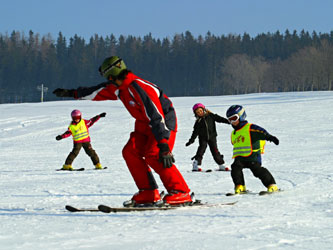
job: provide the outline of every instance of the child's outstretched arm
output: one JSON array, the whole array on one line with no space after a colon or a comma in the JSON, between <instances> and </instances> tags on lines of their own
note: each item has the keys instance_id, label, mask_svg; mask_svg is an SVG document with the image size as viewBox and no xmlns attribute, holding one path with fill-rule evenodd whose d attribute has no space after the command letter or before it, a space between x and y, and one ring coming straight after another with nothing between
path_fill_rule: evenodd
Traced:
<instances>
[{"instance_id":1,"label":"child's outstretched arm","mask_svg":"<svg viewBox=\"0 0 333 250\"><path fill-rule=\"evenodd\" d=\"M270 142L272 142L277 145L279 145L279 139L276 137L267 132L265 129L255 124L252 124L250 130L251 135L253 138L254 139L262 140L266 140Z\"/></svg>"},{"instance_id":2,"label":"child's outstretched arm","mask_svg":"<svg viewBox=\"0 0 333 250\"><path fill-rule=\"evenodd\" d=\"M228 119L225 118L220 116L217 114L212 114L215 121L221 123L230 124L230 121L229 123Z\"/></svg>"},{"instance_id":3,"label":"child's outstretched arm","mask_svg":"<svg viewBox=\"0 0 333 250\"><path fill-rule=\"evenodd\" d=\"M90 127L101 118L106 116L106 113L104 112L102 113L98 115L97 115L86 122L86 124L88 128Z\"/></svg>"},{"instance_id":4,"label":"child's outstretched arm","mask_svg":"<svg viewBox=\"0 0 333 250\"><path fill-rule=\"evenodd\" d=\"M66 132L61 135L56 136L56 140L60 141L58 140L60 140L68 137L72 135L70 134L72 134L70 130L67 130Z\"/></svg>"}]
</instances>

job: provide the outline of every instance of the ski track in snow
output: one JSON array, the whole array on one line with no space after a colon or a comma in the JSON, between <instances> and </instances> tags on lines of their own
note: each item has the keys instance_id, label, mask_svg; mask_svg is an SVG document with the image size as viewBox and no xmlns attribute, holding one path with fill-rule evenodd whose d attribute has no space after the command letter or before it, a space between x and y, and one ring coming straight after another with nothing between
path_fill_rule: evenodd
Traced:
<instances>
[{"instance_id":1,"label":"ski track in snow","mask_svg":"<svg viewBox=\"0 0 333 250\"><path fill-rule=\"evenodd\" d=\"M333 187L332 155L333 151L333 136L331 107L333 103L333 92L299 92L295 93L267 93L232 96L198 97L182 97L172 98L178 117L178 131L174 152L177 166L197 198L210 203L238 201L235 205L220 207L110 214L94 213L69 213L64 208L66 204L87 208L93 208L100 204L120 206L124 200L130 199L137 190L124 161L121 152L135 123L120 102L63 101L39 103L0 104L0 164L0 249L172 249L261 249L333 249L333 196L330 192ZM249 122L257 124L279 138L280 146L267 142L263 163L272 173L283 192L268 196L249 195L226 197L226 193L233 190L233 184L229 172L192 173L190 159L195 153L198 145L197 141L189 147L184 147L191 135L194 123L192 107L195 102L203 102L209 110L224 117L228 106L239 103L245 107ZM66 131L70 121L70 112L74 109L81 109L84 118L88 119L102 112L107 112L107 116L99 120L90 130L93 146L107 170L95 171L89 158L82 150L73 164L74 168L86 167L84 172L57 172L72 148L71 137L57 142L55 136ZM224 156L227 165L231 164L232 147L230 143L231 127L225 124L217 124L219 150ZM244 172L247 188L254 192L264 190L263 184L245 168ZM217 169L208 148L203 161L203 169ZM165 190L158 177L154 174L161 191Z\"/></svg>"}]
</instances>

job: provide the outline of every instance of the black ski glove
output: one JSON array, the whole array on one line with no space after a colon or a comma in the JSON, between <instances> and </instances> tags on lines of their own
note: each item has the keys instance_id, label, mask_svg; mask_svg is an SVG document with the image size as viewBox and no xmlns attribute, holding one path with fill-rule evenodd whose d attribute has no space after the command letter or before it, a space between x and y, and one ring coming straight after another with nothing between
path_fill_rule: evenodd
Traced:
<instances>
[{"instance_id":1,"label":"black ski glove","mask_svg":"<svg viewBox=\"0 0 333 250\"><path fill-rule=\"evenodd\" d=\"M267 139L267 141L273 142L275 145L279 145L279 139L277 137L270 135Z\"/></svg>"},{"instance_id":2,"label":"black ski glove","mask_svg":"<svg viewBox=\"0 0 333 250\"><path fill-rule=\"evenodd\" d=\"M172 153L171 152L169 147L167 143L161 143L157 145L159 148L160 149L159 154L159 161L163 163L163 165L165 168L169 168L172 167L172 166L175 161L175 160Z\"/></svg>"},{"instance_id":3,"label":"black ski glove","mask_svg":"<svg viewBox=\"0 0 333 250\"><path fill-rule=\"evenodd\" d=\"M58 88L54 90L53 93L54 94L58 97L74 97L75 90L71 89L72 90L66 89Z\"/></svg>"},{"instance_id":4,"label":"black ski glove","mask_svg":"<svg viewBox=\"0 0 333 250\"><path fill-rule=\"evenodd\" d=\"M194 143L194 140L190 139L185 145L186 147Z\"/></svg>"},{"instance_id":5,"label":"black ski glove","mask_svg":"<svg viewBox=\"0 0 333 250\"><path fill-rule=\"evenodd\" d=\"M104 112L99 115L101 117L105 117L106 115L106 113Z\"/></svg>"},{"instance_id":6,"label":"black ski glove","mask_svg":"<svg viewBox=\"0 0 333 250\"><path fill-rule=\"evenodd\" d=\"M59 135L57 136L56 137L57 142L58 141L62 139L62 137L63 136Z\"/></svg>"}]
</instances>

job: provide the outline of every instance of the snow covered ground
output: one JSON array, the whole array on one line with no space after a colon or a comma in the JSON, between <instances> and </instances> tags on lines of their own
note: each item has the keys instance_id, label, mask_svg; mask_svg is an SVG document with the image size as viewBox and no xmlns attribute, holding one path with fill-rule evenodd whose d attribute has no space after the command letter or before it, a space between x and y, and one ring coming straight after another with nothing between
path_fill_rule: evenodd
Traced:
<instances>
[{"instance_id":1,"label":"snow covered ground","mask_svg":"<svg viewBox=\"0 0 333 250\"><path fill-rule=\"evenodd\" d=\"M0 105L0 249L165 249L333 249L333 172L332 168L333 142L333 92L300 92L296 93L270 93L229 96L172 98L178 116L179 130L174 151L176 163L197 198L212 203L238 201L235 206L112 214L94 213L69 213L64 208L66 204L82 207L95 207L99 204L119 206L137 191L136 187L122 158L121 151L128 139L134 123L120 101L93 102L89 101L65 101ZM280 146L268 142L262 164L269 169L284 192L269 196L248 195L237 197L226 197L225 193L233 191L233 184L229 172L192 173L190 159L195 153L198 143L184 147L191 134L194 120L191 108L195 102L203 102L208 109L223 116L230 105L239 103L245 107L249 122L258 124L280 139ZM70 112L74 109L80 109L86 119L105 111L108 115L90 128L92 144L100 157L102 165L109 168L103 171L94 171L92 163L83 150L73 164L75 168L86 167L86 172L57 172L72 148L71 137L61 141L55 141L55 136L64 132L70 121ZM224 124L217 124L219 150L224 154L227 164L231 164L232 147L229 139L232 128ZM247 188L256 192L264 189L260 181L253 176L250 171L244 170ZM203 163L204 169L217 167L207 149ZM156 176L162 192L163 187Z\"/></svg>"}]
</instances>

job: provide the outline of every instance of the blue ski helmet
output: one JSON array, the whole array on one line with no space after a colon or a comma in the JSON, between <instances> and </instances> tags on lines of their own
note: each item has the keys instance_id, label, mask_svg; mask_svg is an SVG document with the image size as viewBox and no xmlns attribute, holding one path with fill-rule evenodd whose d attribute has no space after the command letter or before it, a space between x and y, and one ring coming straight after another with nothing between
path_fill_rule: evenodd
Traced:
<instances>
[{"instance_id":1,"label":"blue ski helmet","mask_svg":"<svg viewBox=\"0 0 333 250\"><path fill-rule=\"evenodd\" d=\"M239 121L245 121L245 120L247 116L244 108L240 105L233 105L230 107L229 108L226 113L227 118L229 118L235 115L238 115L239 119Z\"/></svg>"}]
</instances>

